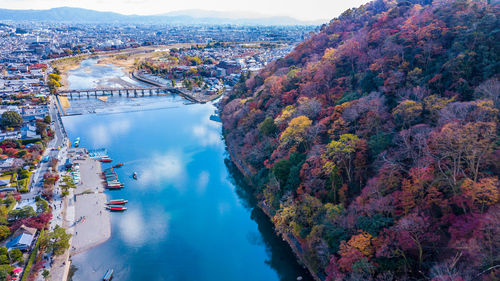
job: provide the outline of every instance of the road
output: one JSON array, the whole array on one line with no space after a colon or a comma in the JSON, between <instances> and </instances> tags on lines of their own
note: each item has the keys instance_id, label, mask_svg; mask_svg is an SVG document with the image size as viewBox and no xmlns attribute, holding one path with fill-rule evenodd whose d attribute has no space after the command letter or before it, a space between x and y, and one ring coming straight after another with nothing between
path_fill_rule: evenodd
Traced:
<instances>
[{"instance_id":1,"label":"road","mask_svg":"<svg viewBox=\"0 0 500 281\"><path fill-rule=\"evenodd\" d=\"M55 97L49 95L48 109L49 107L49 115L51 116L52 124L53 131L55 132L54 138L48 143L47 147L42 156L42 158L49 156L51 159L55 157L61 160L66 160L61 158L66 154L64 150L66 150L65 141L67 138L64 131L62 121L58 112ZM50 161L46 162L40 162L38 167L33 174L29 186L30 192L20 195L22 200L31 199L41 194L43 187L43 175L49 171L50 165ZM56 149L61 146L60 150Z\"/></svg>"}]
</instances>

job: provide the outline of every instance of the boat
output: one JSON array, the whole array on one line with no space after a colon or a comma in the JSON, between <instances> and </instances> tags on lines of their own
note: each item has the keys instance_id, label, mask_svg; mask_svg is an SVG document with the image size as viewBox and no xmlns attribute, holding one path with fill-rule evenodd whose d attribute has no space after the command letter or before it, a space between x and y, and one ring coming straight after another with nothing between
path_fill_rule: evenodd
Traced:
<instances>
[{"instance_id":1,"label":"boat","mask_svg":"<svg viewBox=\"0 0 500 281\"><path fill-rule=\"evenodd\" d=\"M98 160L101 162L107 163L112 162L112 159L110 158L105 157Z\"/></svg>"},{"instance_id":2,"label":"boat","mask_svg":"<svg viewBox=\"0 0 500 281\"><path fill-rule=\"evenodd\" d=\"M104 281L109 281L111 280L113 276L113 271L114 273L113 269L108 269L104 275L102 279Z\"/></svg>"},{"instance_id":3,"label":"boat","mask_svg":"<svg viewBox=\"0 0 500 281\"><path fill-rule=\"evenodd\" d=\"M119 205L109 205L105 207L107 208L105 209L112 211L123 211L127 210L127 208L123 206Z\"/></svg>"},{"instance_id":4,"label":"boat","mask_svg":"<svg viewBox=\"0 0 500 281\"><path fill-rule=\"evenodd\" d=\"M106 183L108 186L112 186L119 185L123 186L123 183L120 182L116 180L109 180L111 181L106 181Z\"/></svg>"},{"instance_id":5,"label":"boat","mask_svg":"<svg viewBox=\"0 0 500 281\"><path fill-rule=\"evenodd\" d=\"M122 187L124 186L123 183L122 183L118 181L108 181L107 184L109 186L122 186Z\"/></svg>"},{"instance_id":6,"label":"boat","mask_svg":"<svg viewBox=\"0 0 500 281\"><path fill-rule=\"evenodd\" d=\"M115 165L114 164L113 168L119 168L123 166L125 164L121 163L119 163Z\"/></svg>"},{"instance_id":7,"label":"boat","mask_svg":"<svg viewBox=\"0 0 500 281\"><path fill-rule=\"evenodd\" d=\"M80 137L77 137L75 141L74 146L76 149L79 145L80 141Z\"/></svg>"},{"instance_id":8,"label":"boat","mask_svg":"<svg viewBox=\"0 0 500 281\"><path fill-rule=\"evenodd\" d=\"M137 180L137 172L134 172L133 175L132 174L133 179Z\"/></svg>"},{"instance_id":9,"label":"boat","mask_svg":"<svg viewBox=\"0 0 500 281\"><path fill-rule=\"evenodd\" d=\"M114 199L116 200L111 200L107 202L106 201L106 205L123 205L129 202L127 201L129 200L121 199Z\"/></svg>"}]
</instances>

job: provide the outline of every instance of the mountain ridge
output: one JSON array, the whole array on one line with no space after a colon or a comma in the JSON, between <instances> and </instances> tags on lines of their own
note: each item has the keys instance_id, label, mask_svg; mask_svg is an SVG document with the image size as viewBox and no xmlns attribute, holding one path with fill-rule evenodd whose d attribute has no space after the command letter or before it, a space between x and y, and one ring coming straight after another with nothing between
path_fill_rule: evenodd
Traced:
<instances>
[{"instance_id":1,"label":"mountain ridge","mask_svg":"<svg viewBox=\"0 0 500 281\"><path fill-rule=\"evenodd\" d=\"M254 13L238 12L234 13L230 12L199 10L186 10L174 11L162 14L150 15L126 15L114 12L107 12L81 8L69 7L60 7L43 10L31 9L24 10L8 9L0 9L0 20L25 21L34 21L88 23L139 23L150 24L154 23L161 24L180 24L184 25L193 24L224 24L247 25L318 25L325 22L321 21L303 21L287 16L272 16ZM244 16L245 14L249 16L242 18L236 17L239 15Z\"/></svg>"}]
</instances>

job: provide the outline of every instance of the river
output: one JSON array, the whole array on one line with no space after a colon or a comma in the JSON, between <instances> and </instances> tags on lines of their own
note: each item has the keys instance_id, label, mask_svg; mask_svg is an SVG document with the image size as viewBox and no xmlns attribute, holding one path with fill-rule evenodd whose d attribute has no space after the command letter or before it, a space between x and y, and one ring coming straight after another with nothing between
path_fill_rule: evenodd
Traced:
<instances>
[{"instance_id":1,"label":"river","mask_svg":"<svg viewBox=\"0 0 500 281\"><path fill-rule=\"evenodd\" d=\"M72 280L99 280L109 267L115 270L115 280L224 281L246 280L251 281L295 280L299 276L309 281L309 275L297 262L288 245L275 235L270 221L256 206L243 185L236 184L221 135L221 124L209 119L216 109L213 104L189 104L178 96L127 98L112 97L105 103L94 98L71 99L70 113L93 113L62 117L70 140L81 137L81 145L89 149L106 148L114 163L123 162L124 166L117 170L120 179L126 187L119 191L107 191L108 199L124 198L129 200L127 212L112 214L112 236L107 242L71 259L77 269ZM70 71L68 77L69 89L90 88L98 85L119 86L125 83L136 84L119 67L98 65L95 60L85 60L80 68ZM132 179L131 175L135 170L138 174L138 180Z\"/></svg>"}]
</instances>

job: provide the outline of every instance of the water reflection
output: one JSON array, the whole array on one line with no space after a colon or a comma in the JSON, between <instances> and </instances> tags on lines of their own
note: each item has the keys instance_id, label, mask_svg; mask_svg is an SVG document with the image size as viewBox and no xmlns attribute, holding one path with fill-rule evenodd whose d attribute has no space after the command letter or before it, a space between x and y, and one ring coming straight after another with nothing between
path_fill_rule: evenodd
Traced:
<instances>
[{"instance_id":1,"label":"water reflection","mask_svg":"<svg viewBox=\"0 0 500 281\"><path fill-rule=\"evenodd\" d=\"M112 139L118 137L122 136L128 133L130 129L132 124L130 119L122 119L120 120L116 120L112 122L103 124L104 123L95 124L89 128L92 143L94 147L101 147L106 146L110 144Z\"/></svg>"},{"instance_id":2,"label":"water reflection","mask_svg":"<svg viewBox=\"0 0 500 281\"><path fill-rule=\"evenodd\" d=\"M129 210L127 213L127 220L120 220L119 226L123 241L130 245L139 246L143 245L146 242L147 236L142 233L145 228L146 230L146 225L144 221L143 217L139 210Z\"/></svg>"},{"instance_id":3,"label":"water reflection","mask_svg":"<svg viewBox=\"0 0 500 281\"><path fill-rule=\"evenodd\" d=\"M203 171L199 174L197 184L197 191L200 195L204 193L206 189L210 179L210 175L209 172L205 171Z\"/></svg>"},{"instance_id":4,"label":"water reflection","mask_svg":"<svg viewBox=\"0 0 500 281\"><path fill-rule=\"evenodd\" d=\"M175 151L171 151L161 155L154 155L143 164L139 172L139 178L138 182L141 187L151 187L151 185L158 186L163 183L166 184L173 184L177 187L182 188L186 173L185 169L186 169L187 160L185 155L182 155L180 149Z\"/></svg>"}]
</instances>

